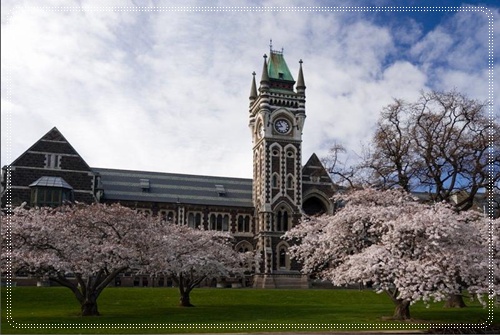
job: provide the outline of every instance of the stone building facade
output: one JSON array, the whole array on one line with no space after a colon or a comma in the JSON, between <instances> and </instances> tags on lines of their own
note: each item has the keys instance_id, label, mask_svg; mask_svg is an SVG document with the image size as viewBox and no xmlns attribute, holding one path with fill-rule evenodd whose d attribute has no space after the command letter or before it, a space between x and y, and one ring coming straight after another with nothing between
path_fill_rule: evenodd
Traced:
<instances>
[{"instance_id":1,"label":"stone building facade","mask_svg":"<svg viewBox=\"0 0 500 335\"><path fill-rule=\"evenodd\" d=\"M156 216L166 222L229 232L234 236L237 250L259 252L262 260L256 267L253 282L253 287L308 287L308 280L299 273L299 265L290 261L287 251L290 245L281 238L285 232L298 223L304 214L334 213L334 204L330 200L336 189L319 159L314 153L302 167L302 134L304 130L306 115L306 89L301 60L299 64L297 82L293 77L281 51L270 50L270 56L264 56L262 73L258 89L254 72L250 90L249 123L253 145L253 179L205 176L90 167L55 127L9 165L2 168L2 209L17 206L24 202L32 206L56 206L68 201L112 203L116 202Z\"/></svg>"}]
</instances>

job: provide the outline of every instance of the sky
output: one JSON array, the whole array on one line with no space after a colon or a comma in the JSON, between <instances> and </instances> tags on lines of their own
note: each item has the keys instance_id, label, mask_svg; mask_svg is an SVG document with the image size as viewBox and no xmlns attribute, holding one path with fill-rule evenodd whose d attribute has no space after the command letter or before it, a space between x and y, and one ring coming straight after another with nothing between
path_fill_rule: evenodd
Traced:
<instances>
[{"instance_id":1,"label":"sky","mask_svg":"<svg viewBox=\"0 0 500 335\"><path fill-rule=\"evenodd\" d=\"M499 115L499 48L493 44L493 63L488 63L488 33L493 30L494 41L498 41L500 8L495 1L398 1L397 6L410 6L404 11L388 11L394 2L384 0L339 2L312 0L306 6L353 6L343 10L299 10L300 1L287 1L284 9L282 1L20 1L1 1L1 165L10 164L55 125L91 167L250 178L252 174L252 144L248 121L249 94L253 70L260 79L264 53L269 55L270 39L274 50L284 50L284 57L296 80L302 58L306 90L306 121L303 136L303 164L314 153L323 158L334 143L341 143L348 150L342 159L354 162L369 143L381 110L395 99L416 100L421 91L455 89L474 99L493 101L492 114ZM379 5L385 11L362 11L358 6ZM429 11L418 11L414 6L440 6ZM200 10L199 6L212 6L218 10ZM465 6L469 9L455 10L447 6ZM497 74L491 82L490 73ZM235 6L223 10L220 6Z\"/></svg>"}]
</instances>

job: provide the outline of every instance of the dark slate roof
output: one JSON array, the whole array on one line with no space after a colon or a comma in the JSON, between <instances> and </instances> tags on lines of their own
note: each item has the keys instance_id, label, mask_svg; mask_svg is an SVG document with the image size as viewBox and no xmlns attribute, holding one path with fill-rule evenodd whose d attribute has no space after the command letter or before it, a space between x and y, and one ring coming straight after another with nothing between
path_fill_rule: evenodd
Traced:
<instances>
[{"instance_id":1,"label":"dark slate roof","mask_svg":"<svg viewBox=\"0 0 500 335\"><path fill-rule=\"evenodd\" d=\"M193 204L239 207L253 207L252 196L252 179L191 175L154 172L136 171L115 169L91 168L94 172L99 173L101 180L101 186L104 191L104 199L118 201L140 201Z\"/></svg>"},{"instance_id":2,"label":"dark slate roof","mask_svg":"<svg viewBox=\"0 0 500 335\"><path fill-rule=\"evenodd\" d=\"M60 188L73 189L64 179L60 177L47 176L43 176L37 180L29 185L29 187L55 187Z\"/></svg>"}]
</instances>

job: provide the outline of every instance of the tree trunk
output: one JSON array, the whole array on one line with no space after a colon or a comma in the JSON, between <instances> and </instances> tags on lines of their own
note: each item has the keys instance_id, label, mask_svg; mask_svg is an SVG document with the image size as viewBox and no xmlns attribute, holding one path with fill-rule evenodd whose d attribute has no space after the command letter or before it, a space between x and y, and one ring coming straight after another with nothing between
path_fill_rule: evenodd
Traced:
<instances>
[{"instance_id":1,"label":"tree trunk","mask_svg":"<svg viewBox=\"0 0 500 335\"><path fill-rule=\"evenodd\" d=\"M182 292L180 296L180 306L185 307L193 307L195 306L190 303L190 297L189 292Z\"/></svg>"},{"instance_id":2,"label":"tree trunk","mask_svg":"<svg viewBox=\"0 0 500 335\"><path fill-rule=\"evenodd\" d=\"M98 311L97 299L91 298L87 298L81 305L81 312L82 316L98 316L100 315Z\"/></svg>"},{"instance_id":3,"label":"tree trunk","mask_svg":"<svg viewBox=\"0 0 500 335\"><path fill-rule=\"evenodd\" d=\"M460 294L452 294L454 295L450 295L444 306L446 308L462 308L467 307L463 299L463 296Z\"/></svg>"},{"instance_id":4,"label":"tree trunk","mask_svg":"<svg viewBox=\"0 0 500 335\"><path fill-rule=\"evenodd\" d=\"M394 313L393 318L397 320L405 320L410 319L410 301L398 300L396 303L396 305Z\"/></svg>"},{"instance_id":5,"label":"tree trunk","mask_svg":"<svg viewBox=\"0 0 500 335\"><path fill-rule=\"evenodd\" d=\"M410 319L410 301L403 300L398 298L399 294L399 292L395 287L393 290L389 289L385 291L389 296L396 306L394 312L393 319L398 320L405 320Z\"/></svg>"},{"instance_id":6,"label":"tree trunk","mask_svg":"<svg viewBox=\"0 0 500 335\"><path fill-rule=\"evenodd\" d=\"M85 277L81 274L76 273L75 275L77 282L67 279L64 274L59 273L55 276L48 277L49 279L71 290L81 305L81 316L97 316L101 314L98 311L97 299L107 285L114 280L119 273L125 271L128 267L119 267L108 273L102 269L94 276Z\"/></svg>"}]
</instances>

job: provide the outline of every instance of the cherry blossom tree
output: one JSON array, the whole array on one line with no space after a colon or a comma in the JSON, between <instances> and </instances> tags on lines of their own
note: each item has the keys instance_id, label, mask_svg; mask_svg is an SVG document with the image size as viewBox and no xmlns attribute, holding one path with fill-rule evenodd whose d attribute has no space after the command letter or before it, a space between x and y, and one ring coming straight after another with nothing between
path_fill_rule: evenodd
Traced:
<instances>
[{"instance_id":1,"label":"cherry blossom tree","mask_svg":"<svg viewBox=\"0 0 500 335\"><path fill-rule=\"evenodd\" d=\"M251 262L251 253L238 253L233 247L232 238L229 234L216 231L195 229L182 225L169 224L158 227L155 240L149 242L150 261L145 271L149 273L161 274L170 277L179 289L180 295L180 306L191 307L190 292L206 279L242 275Z\"/></svg>"},{"instance_id":2,"label":"cherry blossom tree","mask_svg":"<svg viewBox=\"0 0 500 335\"><path fill-rule=\"evenodd\" d=\"M71 290L80 304L82 316L99 315L97 300L102 291L119 273L131 268L138 268L143 261L141 252L150 234L147 228L150 224L150 219L129 208L115 204L111 205L97 204L88 205L77 204L55 208L34 208L27 210L19 207L2 220L2 263L11 274L19 271L46 278Z\"/></svg>"},{"instance_id":3,"label":"cherry blossom tree","mask_svg":"<svg viewBox=\"0 0 500 335\"><path fill-rule=\"evenodd\" d=\"M450 294L460 294L462 287L468 287L471 293L481 293L488 285L488 257L487 244L483 240L484 236L478 233L477 227L482 224L488 226L486 218L479 213L471 211L457 213L449 204L437 203L433 205L419 203L403 190L378 191L369 189L354 192L344 198L345 206L337 214L315 217L298 225L286 234L286 238L298 243L290 248L291 256L303 263L303 272L314 273L338 286L360 283L371 286L378 292L386 292L395 304L394 319L410 319L410 305L418 301L428 302L445 300Z\"/></svg>"}]
</instances>

